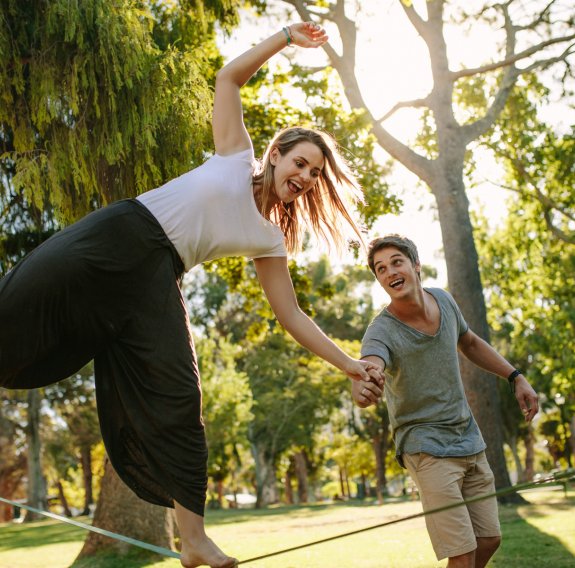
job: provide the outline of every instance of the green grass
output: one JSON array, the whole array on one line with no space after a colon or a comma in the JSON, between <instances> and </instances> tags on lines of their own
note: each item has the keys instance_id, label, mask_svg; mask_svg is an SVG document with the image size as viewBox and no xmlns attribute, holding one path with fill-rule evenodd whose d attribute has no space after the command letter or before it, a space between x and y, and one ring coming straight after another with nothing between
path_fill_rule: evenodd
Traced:
<instances>
[{"instance_id":1,"label":"green grass","mask_svg":"<svg viewBox=\"0 0 575 568\"><path fill-rule=\"evenodd\" d=\"M418 501L395 501L379 506L372 503L343 503L302 507L280 507L259 511L225 511L209 512L206 519L209 534L230 554L245 559L421 512ZM571 490L567 496L560 489L531 491L522 494L528 503L523 505L500 505L500 515L503 533L503 544L489 566L504 568L566 568L575 566L575 492ZM251 568L423 568L446 566L446 561L436 563L422 517L245 565ZM74 562L86 535L85 530L52 520L26 525L0 525L0 568L139 568L144 566L152 568L177 568L179 561L140 553L136 548L127 557L107 556Z\"/></svg>"}]
</instances>

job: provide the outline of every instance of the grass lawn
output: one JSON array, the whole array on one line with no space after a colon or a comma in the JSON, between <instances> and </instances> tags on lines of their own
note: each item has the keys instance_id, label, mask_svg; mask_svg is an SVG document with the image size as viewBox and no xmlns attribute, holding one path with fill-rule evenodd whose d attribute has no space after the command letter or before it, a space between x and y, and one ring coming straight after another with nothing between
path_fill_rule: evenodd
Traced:
<instances>
[{"instance_id":1,"label":"grass lawn","mask_svg":"<svg viewBox=\"0 0 575 568\"><path fill-rule=\"evenodd\" d=\"M260 511L226 511L208 512L206 519L209 534L229 553L242 560L421 512L419 501L395 501L379 506L372 503L343 503L302 507L281 507ZM504 542L489 566L504 568L575 568L575 492L570 490L568 496L560 488L530 491L522 493L528 505L500 505L500 515ZM399 523L301 550L242 565L251 568L424 568L445 566L447 561L436 562L426 531L423 518ZM145 566L152 568L177 568L180 561L152 556L141 557L137 548L129 557L104 557L81 562L74 562L86 535L84 530L51 519L28 525L14 524L0 525L0 568L137 568Z\"/></svg>"}]
</instances>

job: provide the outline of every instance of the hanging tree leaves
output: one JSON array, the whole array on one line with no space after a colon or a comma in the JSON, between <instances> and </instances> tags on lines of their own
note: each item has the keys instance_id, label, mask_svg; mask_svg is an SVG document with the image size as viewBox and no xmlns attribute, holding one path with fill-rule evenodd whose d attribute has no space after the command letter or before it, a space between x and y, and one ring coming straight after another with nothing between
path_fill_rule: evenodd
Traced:
<instances>
[{"instance_id":1,"label":"hanging tree leaves","mask_svg":"<svg viewBox=\"0 0 575 568\"><path fill-rule=\"evenodd\" d=\"M138 2L127 0L85 0L77 3L61 0L23 2L7 0L0 13L0 141L4 193L13 188L41 211L47 201L52 204L57 218L64 223L74 220L94 207L150 189L190 168L201 159L208 139L211 96L208 83L220 61L215 48L213 23L215 15L227 18L226 25L236 20L232 2L183 3Z\"/></svg>"}]
</instances>

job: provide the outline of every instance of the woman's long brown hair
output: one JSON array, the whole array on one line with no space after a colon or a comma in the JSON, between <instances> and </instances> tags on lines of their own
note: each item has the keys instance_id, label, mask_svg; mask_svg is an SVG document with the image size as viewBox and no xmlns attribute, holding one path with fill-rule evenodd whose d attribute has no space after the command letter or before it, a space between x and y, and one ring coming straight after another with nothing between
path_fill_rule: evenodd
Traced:
<instances>
[{"instance_id":1,"label":"woman's long brown hair","mask_svg":"<svg viewBox=\"0 0 575 568\"><path fill-rule=\"evenodd\" d=\"M253 176L253 183L259 187L256 197L260 210L264 213L268 210L270 201L274 193L274 168L270 160L270 152L275 147L283 156L300 142L312 142L322 151L325 161L324 167L314 188L290 203L280 203L272 207L269 218L280 227L285 236L287 249L293 253L301 249L308 221L313 233L330 245L329 236L338 250L342 250L351 234L343 228L344 220L363 246L365 246L362 232L351 215L350 208L356 203L363 200L360 186L340 152L334 139L326 132L298 127L292 127L280 131L269 144L263 156L261 167Z\"/></svg>"}]
</instances>

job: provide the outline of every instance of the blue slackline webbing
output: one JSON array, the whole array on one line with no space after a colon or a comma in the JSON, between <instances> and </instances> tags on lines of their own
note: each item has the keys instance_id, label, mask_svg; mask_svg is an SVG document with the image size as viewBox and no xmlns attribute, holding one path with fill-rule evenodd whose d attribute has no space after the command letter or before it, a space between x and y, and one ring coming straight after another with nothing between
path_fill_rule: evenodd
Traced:
<instances>
[{"instance_id":1,"label":"blue slackline webbing","mask_svg":"<svg viewBox=\"0 0 575 568\"><path fill-rule=\"evenodd\" d=\"M0 501L48 517L73 525L77 527L133 545L142 548L146 549L159 554L180 559L180 554L171 550L144 542L136 539L112 532L74 520L68 518L63 516L46 511L41 510L0 497Z\"/></svg>"}]
</instances>

